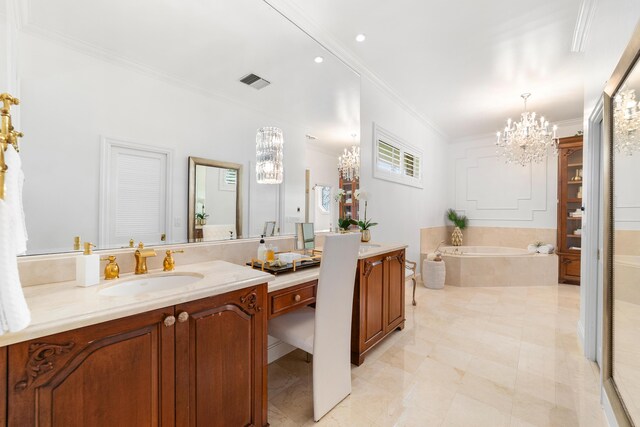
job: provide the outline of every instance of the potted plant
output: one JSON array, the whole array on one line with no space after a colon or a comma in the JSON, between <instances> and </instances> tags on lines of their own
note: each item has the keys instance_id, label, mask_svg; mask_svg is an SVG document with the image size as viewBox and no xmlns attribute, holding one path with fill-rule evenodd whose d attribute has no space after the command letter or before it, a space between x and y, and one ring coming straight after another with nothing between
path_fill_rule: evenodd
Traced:
<instances>
[{"instance_id":1,"label":"potted plant","mask_svg":"<svg viewBox=\"0 0 640 427\"><path fill-rule=\"evenodd\" d=\"M367 242L371 240L370 228L379 224L367 219L367 211L369 195L366 191L360 190L356 190L354 193L354 197L358 200L364 202L364 219L357 222L362 234L361 241L363 242Z\"/></svg>"},{"instance_id":2,"label":"potted plant","mask_svg":"<svg viewBox=\"0 0 640 427\"><path fill-rule=\"evenodd\" d=\"M358 223L354 220L350 218L339 218L338 220L338 224L340 232L341 233L347 233L350 226L353 225L357 225Z\"/></svg>"},{"instance_id":3,"label":"potted plant","mask_svg":"<svg viewBox=\"0 0 640 427\"><path fill-rule=\"evenodd\" d=\"M196 213L195 218L196 216L196 224L199 225L206 225L206 220L210 215L205 213L205 210L203 205L202 211L200 213Z\"/></svg>"},{"instance_id":4,"label":"potted plant","mask_svg":"<svg viewBox=\"0 0 640 427\"><path fill-rule=\"evenodd\" d=\"M451 241L453 246L462 246L463 242L463 236L462 231L467 227L468 223L468 218L464 215L460 215L453 209L449 209L447 212L447 218L455 225L453 232L451 236Z\"/></svg>"}]
</instances>

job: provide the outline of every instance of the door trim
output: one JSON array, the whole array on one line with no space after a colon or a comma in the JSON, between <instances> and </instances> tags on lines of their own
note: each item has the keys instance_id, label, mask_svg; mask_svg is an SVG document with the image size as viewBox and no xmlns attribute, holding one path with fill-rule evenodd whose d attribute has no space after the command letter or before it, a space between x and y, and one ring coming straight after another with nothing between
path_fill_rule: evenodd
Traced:
<instances>
[{"instance_id":1,"label":"door trim","mask_svg":"<svg viewBox=\"0 0 640 427\"><path fill-rule=\"evenodd\" d=\"M100 136L100 142L101 146L100 175L99 214L99 222L98 249L104 248L108 244L111 221L108 214L110 208L109 195L111 191L109 178L111 167L111 156L113 148L123 148L166 155L167 161L166 167L165 224L166 242L172 242L172 220L173 216L172 209L173 203L172 196L173 166L172 168L173 156L173 150L139 143L124 139L105 136Z\"/></svg>"}]
</instances>

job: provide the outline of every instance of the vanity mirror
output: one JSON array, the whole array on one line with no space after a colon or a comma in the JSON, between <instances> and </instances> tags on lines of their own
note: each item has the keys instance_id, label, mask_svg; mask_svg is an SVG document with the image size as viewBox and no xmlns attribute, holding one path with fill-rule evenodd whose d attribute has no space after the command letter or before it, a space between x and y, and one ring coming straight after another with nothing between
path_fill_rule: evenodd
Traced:
<instances>
[{"instance_id":1,"label":"vanity mirror","mask_svg":"<svg viewBox=\"0 0 640 427\"><path fill-rule=\"evenodd\" d=\"M605 114L605 182L609 184L608 189L605 229L605 278L603 348L603 377L608 399L611 403L618 425L637 425L640 421L640 344L638 340L640 326L640 193L637 188L640 177L640 109L637 96L640 92L640 25L607 87L604 98Z\"/></svg>"},{"instance_id":2,"label":"vanity mirror","mask_svg":"<svg viewBox=\"0 0 640 427\"><path fill-rule=\"evenodd\" d=\"M97 243L99 249L128 246L130 239L150 245L196 241L196 213L206 216L198 227L235 226L232 238L256 237L263 233L265 222L274 222L274 234L294 234L296 223L305 220L305 169L311 169L315 176L337 174L334 155L315 156L306 152L309 148L336 154L353 142L352 134L359 134L359 76L263 0L243 0L208 2L185 0L177 8L173 2L110 0L7 0L13 11L0 26L0 34L11 34L0 53L8 63L0 77L21 103L14 113L14 126L24 132L21 154L25 176L24 205L29 238L27 255L73 251L74 237ZM284 133L282 184L258 184L256 177L256 131L264 127L278 127ZM206 184L190 212L188 157L213 160L239 167L203 167ZM219 198L208 201L213 174L217 173ZM231 169L238 171L234 200ZM14 77L5 74L6 69L17 69ZM313 61L318 56L325 58L321 65Z\"/></svg>"},{"instance_id":3,"label":"vanity mirror","mask_svg":"<svg viewBox=\"0 0 640 427\"><path fill-rule=\"evenodd\" d=\"M242 164L223 162L193 157L189 157L188 232L189 241L205 241L230 240L242 237L242 191L243 169Z\"/></svg>"}]
</instances>

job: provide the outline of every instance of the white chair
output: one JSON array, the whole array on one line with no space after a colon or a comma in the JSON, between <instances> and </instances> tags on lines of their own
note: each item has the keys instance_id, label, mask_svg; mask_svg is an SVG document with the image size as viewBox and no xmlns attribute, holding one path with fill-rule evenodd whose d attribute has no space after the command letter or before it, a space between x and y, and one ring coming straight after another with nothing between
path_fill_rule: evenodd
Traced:
<instances>
[{"instance_id":1,"label":"white chair","mask_svg":"<svg viewBox=\"0 0 640 427\"><path fill-rule=\"evenodd\" d=\"M314 420L317 421L351 393L351 374L350 351L352 313L355 278L360 240L360 233L327 235L323 246L322 259L318 283L315 310L308 307L277 317L269 321L268 334L313 355L313 392Z\"/></svg>"}]
</instances>

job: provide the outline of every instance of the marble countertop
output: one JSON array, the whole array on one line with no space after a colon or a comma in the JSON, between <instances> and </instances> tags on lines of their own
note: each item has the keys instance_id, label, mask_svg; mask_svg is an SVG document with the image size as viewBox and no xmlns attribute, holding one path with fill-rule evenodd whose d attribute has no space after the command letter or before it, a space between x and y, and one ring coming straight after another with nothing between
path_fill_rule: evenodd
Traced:
<instances>
[{"instance_id":1,"label":"marble countertop","mask_svg":"<svg viewBox=\"0 0 640 427\"><path fill-rule=\"evenodd\" d=\"M313 267L294 272L281 274L276 276L274 281L269 282L268 286L269 292L273 292L303 283L319 279L320 267ZM361 247L358 259L365 259L374 256L379 255L398 250L404 249L408 246L404 244L370 243L363 243ZM321 252L322 248L316 248Z\"/></svg>"},{"instance_id":2,"label":"marble countertop","mask_svg":"<svg viewBox=\"0 0 640 427\"><path fill-rule=\"evenodd\" d=\"M90 287L79 287L72 281L25 287L24 292L32 317L30 326L19 332L5 334L0 336L0 347L74 329L216 295L268 282L268 288L270 292L318 279L320 267L312 268L276 276L248 267L217 260L207 262L178 266L173 273L165 273L160 270L151 271L145 276L127 274L114 281L101 280L100 284ZM204 277L186 286L177 286L169 289L125 296L107 296L100 294L101 290L125 281L166 274L191 273L199 274ZM359 260L393 251L404 249L408 245L400 244L368 243L361 246Z\"/></svg>"},{"instance_id":3,"label":"marble countertop","mask_svg":"<svg viewBox=\"0 0 640 427\"><path fill-rule=\"evenodd\" d=\"M174 272L165 274L182 273L194 273L201 274L203 278L191 284L174 288L128 296L105 296L98 293L103 289L128 280L144 278L163 274L163 270L149 272L147 276L137 276L132 274L122 275L120 279L110 281L102 280L99 285L88 287L78 287L75 282L64 282L24 288L27 303L31 311L32 321L29 327L19 332L5 334L0 336L0 347L57 333L186 302L208 297L273 281L276 277L260 271L223 261L211 261L203 263L185 265L176 268Z\"/></svg>"}]
</instances>

